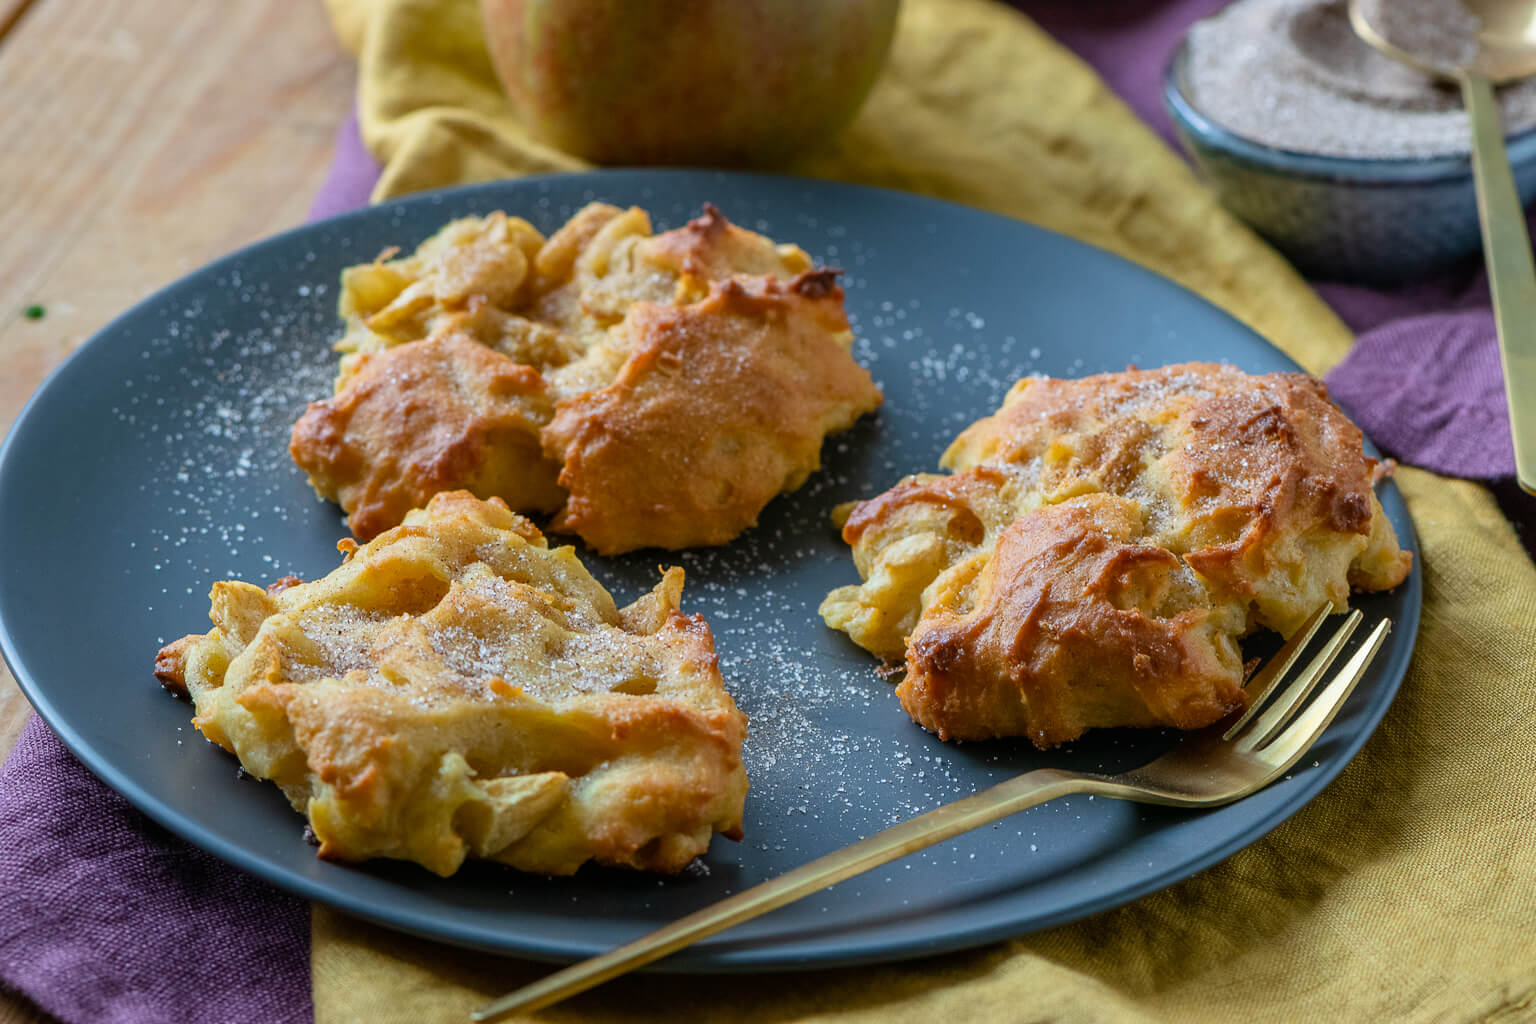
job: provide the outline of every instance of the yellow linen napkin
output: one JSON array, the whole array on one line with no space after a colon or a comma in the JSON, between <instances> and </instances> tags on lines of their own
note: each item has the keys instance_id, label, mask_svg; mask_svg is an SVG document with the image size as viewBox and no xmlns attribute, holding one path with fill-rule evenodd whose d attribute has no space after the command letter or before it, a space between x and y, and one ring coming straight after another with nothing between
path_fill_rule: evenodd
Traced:
<instances>
[{"instance_id":1,"label":"yellow linen napkin","mask_svg":"<svg viewBox=\"0 0 1536 1024\"><path fill-rule=\"evenodd\" d=\"M1404 469L1398 477L1421 535L1425 596L1419 648L1400 695L1376 735L1333 785L1290 821L1229 860L1175 887L1088 920L970 952L893 965L755 978L631 976L536 1016L547 1021L883 1022L976 1021L1164 1022L1252 1020L1483 1021L1536 1019L1536 788L1531 784L1536 714L1536 573L1486 489ZM1020 15L990 0L906 0L891 61L862 113L834 150L799 162L792 172L913 190L987 208L1076 236L1154 268L1223 306L1319 374L1345 354L1349 332L1286 263L1232 218L1088 68ZM359 118L366 143L385 168L375 199L431 187L584 165L527 137L504 102L483 50L475 0L327 0L339 37L359 58ZM384 931L316 906L311 957L317 1023L449 1021L549 968L459 951Z\"/></svg>"}]
</instances>

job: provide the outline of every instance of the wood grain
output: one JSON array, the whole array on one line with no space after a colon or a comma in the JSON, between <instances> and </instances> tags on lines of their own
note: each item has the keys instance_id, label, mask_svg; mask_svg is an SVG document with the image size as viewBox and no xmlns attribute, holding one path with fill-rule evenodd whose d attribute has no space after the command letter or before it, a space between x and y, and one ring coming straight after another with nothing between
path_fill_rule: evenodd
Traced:
<instances>
[{"instance_id":1,"label":"wood grain","mask_svg":"<svg viewBox=\"0 0 1536 1024\"><path fill-rule=\"evenodd\" d=\"M350 59L334 41L319 0L243 0L206 4L169 0L0 0L0 196L0 321L0 431L7 430L33 391L64 357L105 323L146 295L223 253L301 222L329 163L334 135L351 106L354 74ZM10 751L31 710L9 674L0 668L0 758ZM0 1024L27 1024L48 1019L23 999L0 991ZM22 312L31 304L45 308L42 319L27 319Z\"/></svg>"},{"instance_id":2,"label":"wood grain","mask_svg":"<svg viewBox=\"0 0 1536 1024\"><path fill-rule=\"evenodd\" d=\"M10 33L18 24L27 11L36 0L0 0L0 40Z\"/></svg>"}]
</instances>

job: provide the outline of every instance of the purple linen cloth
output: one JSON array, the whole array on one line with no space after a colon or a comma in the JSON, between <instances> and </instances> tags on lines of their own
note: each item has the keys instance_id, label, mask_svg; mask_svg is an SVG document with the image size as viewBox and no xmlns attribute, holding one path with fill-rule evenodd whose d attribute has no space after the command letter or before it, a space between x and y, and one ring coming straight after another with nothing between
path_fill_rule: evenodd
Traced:
<instances>
[{"instance_id":1,"label":"purple linen cloth","mask_svg":"<svg viewBox=\"0 0 1536 1024\"><path fill-rule=\"evenodd\" d=\"M52 1015L71 1024L170 1024L247 1021L268 1024L303 1024L313 1019L309 969L310 933L308 903L285 894L170 835L146 819L81 765L35 715L0 771L0 979Z\"/></svg>"},{"instance_id":2,"label":"purple linen cloth","mask_svg":"<svg viewBox=\"0 0 1536 1024\"><path fill-rule=\"evenodd\" d=\"M1362 333L1345 361L1326 377L1333 397L1349 411L1383 451L1399 455L1404 461L1452 476L1495 478L1513 474L1514 456L1492 313L1487 309L1416 316L1394 321L1387 327Z\"/></svg>"},{"instance_id":3,"label":"purple linen cloth","mask_svg":"<svg viewBox=\"0 0 1536 1024\"><path fill-rule=\"evenodd\" d=\"M0 772L0 980L69 1024L311 1020L308 906L183 843L149 822L93 777L35 717ZM1510 476L1513 463L1485 279L1471 268L1465 273L1392 291L1322 283L1318 290L1361 338L1347 359L1328 377L1333 393L1383 449L1408 463L1455 475L1492 479ZM1094 4L1038 0L1016 4L1089 62L1139 115L1171 143L1173 135L1161 102L1161 69L1189 24L1223 5L1221 0L1103 0ZM354 116L342 127L331 172L313 202L312 219L364 206L380 169L362 145ZM1499 479L1494 487L1518 529L1536 523L1536 503Z\"/></svg>"},{"instance_id":4,"label":"purple linen cloth","mask_svg":"<svg viewBox=\"0 0 1536 1024\"><path fill-rule=\"evenodd\" d=\"M363 207L368 203L372 190L382 170L366 148L362 139L356 113L352 112L344 123L338 133L332 164L310 207L308 220L319 220Z\"/></svg>"}]
</instances>

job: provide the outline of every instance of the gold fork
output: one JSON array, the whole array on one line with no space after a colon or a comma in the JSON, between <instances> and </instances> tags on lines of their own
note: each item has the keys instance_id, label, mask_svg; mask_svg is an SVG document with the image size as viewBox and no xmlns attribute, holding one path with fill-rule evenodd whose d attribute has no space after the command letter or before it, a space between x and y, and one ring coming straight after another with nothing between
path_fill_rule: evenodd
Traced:
<instances>
[{"instance_id":1,"label":"gold fork","mask_svg":"<svg viewBox=\"0 0 1536 1024\"><path fill-rule=\"evenodd\" d=\"M1213 807L1240 799L1275 781L1304 755L1329 724L1379 650L1391 625L1384 618L1308 707L1291 717L1327 672L1363 617L1354 610L1303 671L1265 707L1268 691L1291 670L1329 612L1325 604L1248 683L1249 711L1223 730L1224 723L1189 735L1170 751L1145 766L1110 776L1048 768L1031 771L897 825L694 913L611 952L567 967L493 1002L470 1015L474 1021L491 1021L513 1012L538 1010L665 956L706 937L890 861L1057 797L1085 793L1142 802L1187 807Z\"/></svg>"}]
</instances>

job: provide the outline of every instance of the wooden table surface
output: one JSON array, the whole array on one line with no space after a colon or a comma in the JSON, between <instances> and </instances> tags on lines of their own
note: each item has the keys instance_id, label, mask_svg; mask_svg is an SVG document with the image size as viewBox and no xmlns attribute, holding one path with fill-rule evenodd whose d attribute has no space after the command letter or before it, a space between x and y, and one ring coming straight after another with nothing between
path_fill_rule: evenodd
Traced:
<instances>
[{"instance_id":1,"label":"wooden table surface","mask_svg":"<svg viewBox=\"0 0 1536 1024\"><path fill-rule=\"evenodd\" d=\"M335 133L352 106L354 65L330 32L321 0L0 0L0 268L0 434L6 432L37 385L81 342L140 299L218 256L301 222L329 164ZM0 759L9 752L31 712L9 672L0 666ZM23 1000L0 990L0 1024L49 1020ZM6 544L26 544L26 537L0 540L0 559ZM39 320L25 316L32 305L45 311Z\"/></svg>"}]
</instances>

